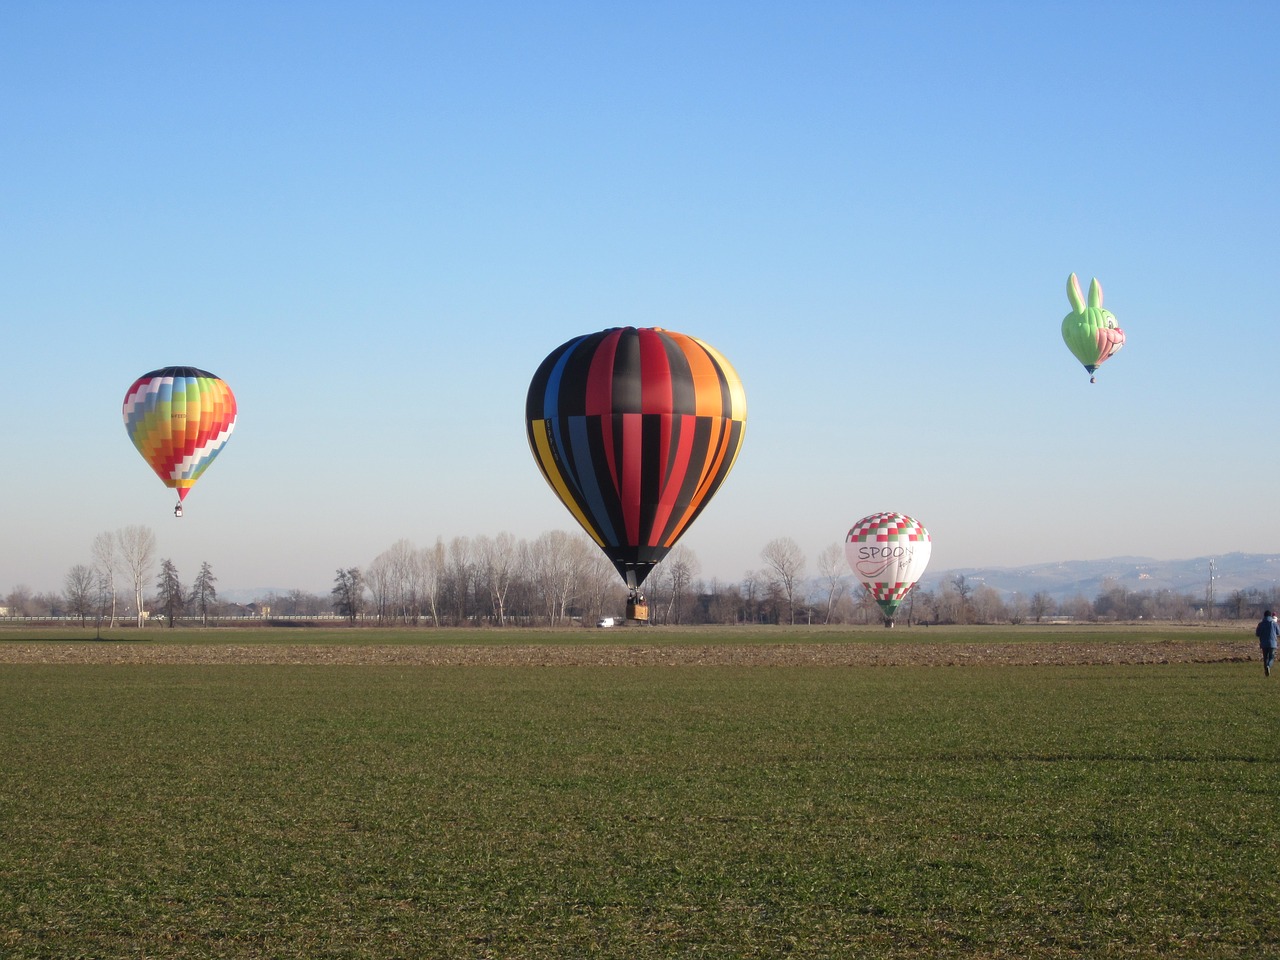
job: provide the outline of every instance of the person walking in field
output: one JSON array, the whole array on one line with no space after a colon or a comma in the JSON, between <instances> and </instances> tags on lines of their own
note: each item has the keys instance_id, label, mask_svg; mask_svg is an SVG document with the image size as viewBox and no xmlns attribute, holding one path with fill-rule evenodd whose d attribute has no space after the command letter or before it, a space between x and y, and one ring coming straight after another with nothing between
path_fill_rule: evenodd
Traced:
<instances>
[{"instance_id":1,"label":"person walking in field","mask_svg":"<svg viewBox=\"0 0 1280 960\"><path fill-rule=\"evenodd\" d=\"M1255 629L1255 634L1258 638L1262 654L1265 675L1269 677L1275 657L1278 637L1280 637L1280 623L1270 610L1266 610L1262 619Z\"/></svg>"}]
</instances>

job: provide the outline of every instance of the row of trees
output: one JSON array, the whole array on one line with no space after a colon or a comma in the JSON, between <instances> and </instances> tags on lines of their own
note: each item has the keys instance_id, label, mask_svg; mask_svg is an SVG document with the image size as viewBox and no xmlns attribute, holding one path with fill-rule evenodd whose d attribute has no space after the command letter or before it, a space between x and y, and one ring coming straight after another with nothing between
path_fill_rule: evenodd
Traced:
<instances>
[{"instance_id":1,"label":"row of trees","mask_svg":"<svg viewBox=\"0 0 1280 960\"><path fill-rule=\"evenodd\" d=\"M148 618L148 600L171 624L189 610L199 615L204 623L219 612L217 606L216 578L206 561L189 590L182 585L175 565L168 559L162 560L153 596L146 596L156 553L156 539L153 529L136 525L97 535L91 545L92 563L74 565L64 577L64 588L62 594L35 594L23 586L16 586L5 598L9 615L24 617L76 617L84 624L90 620L107 622L112 628L123 611L130 611L141 628Z\"/></svg>"},{"instance_id":2,"label":"row of trees","mask_svg":"<svg viewBox=\"0 0 1280 960\"><path fill-rule=\"evenodd\" d=\"M529 541L507 535L453 538L421 548L400 539L366 565L338 569L328 597L299 590L257 598L252 612L275 616L313 617L337 614L350 620L384 624L479 625L592 623L621 611L626 593L614 569L587 535L552 531ZM760 552L761 566L734 583L701 579L697 555L678 545L644 582L653 622L669 624L724 623L878 623L882 616L873 600L849 575L841 544L831 544L818 555L815 574L809 577L804 553L789 537L769 541ZM96 536L92 544L93 563L75 565L66 575L62 595L39 595L17 586L6 598L10 616L69 616L115 622L120 611L129 609L141 627L147 618L147 602L171 624L180 616L199 616L201 621L246 608L219 603L215 577L207 561L188 587L170 560L162 560L152 596L144 596L155 564L156 540L150 528L134 526ZM932 590L914 589L897 615L906 623L1013 623L1065 616L1078 620L1193 619L1208 616L1253 617L1276 600L1256 590L1235 592L1218 604L1171 591L1133 592L1112 581L1092 600L1079 595L1060 601L1045 593L1007 596L957 575Z\"/></svg>"},{"instance_id":3,"label":"row of trees","mask_svg":"<svg viewBox=\"0 0 1280 960\"><path fill-rule=\"evenodd\" d=\"M63 594L38 594L21 585L14 587L4 599L10 616L73 616L85 621L89 619L108 619L113 626L120 610L129 603L125 589L132 592L132 605L138 624L142 625L145 614L145 593L154 561L156 542L154 531L147 527L135 525L97 535L91 543L91 563L74 565L65 576Z\"/></svg>"},{"instance_id":4,"label":"row of trees","mask_svg":"<svg viewBox=\"0 0 1280 960\"><path fill-rule=\"evenodd\" d=\"M217 602L216 579L208 562L203 562L199 572L189 590L185 589L179 577L176 566L167 558L161 562L160 573L155 585L156 589L153 608L161 613L172 628L176 619L184 614L199 615L202 625L207 625L211 615L216 616L220 611Z\"/></svg>"},{"instance_id":5,"label":"row of trees","mask_svg":"<svg viewBox=\"0 0 1280 960\"><path fill-rule=\"evenodd\" d=\"M352 620L367 617L381 623L413 624L536 623L556 625L575 620L589 622L621 611L627 595L613 566L588 536L552 530L529 542L506 533L493 537L458 537L422 548L400 539L366 566L338 569L331 595L334 610ZM740 584L701 580L698 556L686 547L678 546L653 570L644 585L653 622L674 624L709 622L796 622L797 614L812 617L803 553L789 537L769 542L760 555L766 566L748 574ZM840 545L834 545L820 557L826 583L848 582L835 574L835 560L845 563ZM824 622L830 622L835 609L835 591L828 589Z\"/></svg>"},{"instance_id":6,"label":"row of trees","mask_svg":"<svg viewBox=\"0 0 1280 960\"><path fill-rule=\"evenodd\" d=\"M524 623L562 624L576 618L593 621L606 611L611 613L621 608L626 596L612 565L588 537L551 530L532 541L518 540L506 532L494 537L439 539L429 547L417 548L408 540L399 540L364 567L338 569L331 595L333 610L353 621L367 616L381 623L417 624Z\"/></svg>"},{"instance_id":7,"label":"row of trees","mask_svg":"<svg viewBox=\"0 0 1280 960\"><path fill-rule=\"evenodd\" d=\"M458 538L419 549L407 540L398 541L364 567L338 569L330 599L334 610L353 621L366 618L381 623L479 624L593 622L598 616L618 613L626 597L616 572L587 537L555 531L528 542L510 536ZM882 616L872 597L851 579L841 544L832 544L818 555L816 573L809 577L804 552L788 537L769 541L759 554L762 565L735 583L701 579L697 554L682 546L675 548L644 582L653 622L669 624L724 623L789 623L864 624L881 622ZM1208 606L1203 598L1168 591L1134 592L1110 581L1093 601L1081 595L1059 600L1044 592L1006 597L989 586L957 575L932 590L914 589L898 613L903 622L946 623L1014 623L1066 616L1076 620L1149 619L1186 620L1217 616L1254 617L1275 600L1256 590L1235 592L1223 603Z\"/></svg>"}]
</instances>

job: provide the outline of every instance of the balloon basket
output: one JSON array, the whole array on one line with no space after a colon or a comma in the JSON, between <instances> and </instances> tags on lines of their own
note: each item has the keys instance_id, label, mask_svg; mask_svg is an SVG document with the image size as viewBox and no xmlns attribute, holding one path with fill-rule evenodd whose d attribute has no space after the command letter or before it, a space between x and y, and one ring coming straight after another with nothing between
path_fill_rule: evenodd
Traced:
<instances>
[{"instance_id":1,"label":"balloon basket","mask_svg":"<svg viewBox=\"0 0 1280 960\"><path fill-rule=\"evenodd\" d=\"M626 619L632 621L647 622L649 619L649 608L647 602L642 601L628 600L626 607Z\"/></svg>"}]
</instances>

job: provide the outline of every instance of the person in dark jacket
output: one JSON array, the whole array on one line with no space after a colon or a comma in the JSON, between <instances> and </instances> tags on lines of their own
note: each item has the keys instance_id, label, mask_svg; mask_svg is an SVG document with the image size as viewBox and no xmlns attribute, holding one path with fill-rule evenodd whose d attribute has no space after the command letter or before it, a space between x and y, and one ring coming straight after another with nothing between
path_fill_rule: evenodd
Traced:
<instances>
[{"instance_id":1,"label":"person in dark jacket","mask_svg":"<svg viewBox=\"0 0 1280 960\"><path fill-rule=\"evenodd\" d=\"M1280 637L1280 622L1268 609L1254 631L1259 641L1263 659L1265 676L1269 676L1275 658L1278 637Z\"/></svg>"}]
</instances>

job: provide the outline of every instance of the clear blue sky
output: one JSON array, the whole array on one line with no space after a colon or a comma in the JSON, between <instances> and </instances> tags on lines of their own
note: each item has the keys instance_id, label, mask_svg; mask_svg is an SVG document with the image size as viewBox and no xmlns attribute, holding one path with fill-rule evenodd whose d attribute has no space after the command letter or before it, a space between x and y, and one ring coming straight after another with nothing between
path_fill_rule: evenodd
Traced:
<instances>
[{"instance_id":1,"label":"clear blue sky","mask_svg":"<svg viewBox=\"0 0 1280 960\"><path fill-rule=\"evenodd\" d=\"M225 591L261 586L328 591L336 567L365 564L394 541L577 529L536 470L523 433L524 392L540 359L569 337L615 325L664 326L709 340L735 365L746 387L750 420L738 466L685 539L708 577L739 580L773 537L792 536L812 561L859 517L885 508L913 514L933 533L933 568L1143 555L1164 559L1280 550L1280 457L1276 448L1280 6L1269 3L742 3L50 2L0 7L0 247L3 335L0 595L15 585L56 591L99 532L147 523L186 580L208 559ZM168 492L129 444L119 413L125 388L141 373L166 365L200 366L228 380L241 404L236 433L174 521ZM1129 342L1091 384L1059 336L1068 274L1098 278Z\"/></svg>"}]
</instances>

